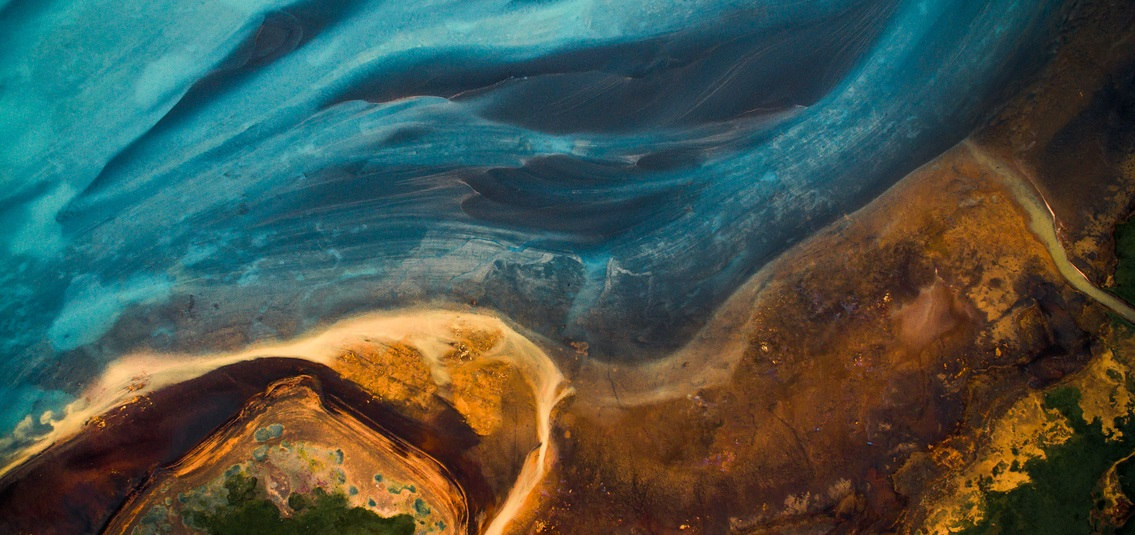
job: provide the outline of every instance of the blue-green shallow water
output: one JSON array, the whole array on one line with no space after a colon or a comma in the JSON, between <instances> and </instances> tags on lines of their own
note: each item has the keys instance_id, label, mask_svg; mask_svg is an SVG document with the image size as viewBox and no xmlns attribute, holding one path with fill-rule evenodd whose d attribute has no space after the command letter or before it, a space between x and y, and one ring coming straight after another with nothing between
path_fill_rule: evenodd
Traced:
<instances>
[{"instance_id":1,"label":"blue-green shallow water","mask_svg":"<svg viewBox=\"0 0 1135 535\"><path fill-rule=\"evenodd\" d=\"M738 285L787 246L870 199L910 170L958 141L987 116L1011 84L1044 60L1061 21L1062 3L1054 0L791 1L679 0L272 1L146 2L0 0L0 224L0 431L69 400L105 362L131 346L162 347L174 323L156 316L105 341L117 321L169 303L198 303L176 325L238 325L252 338L277 336L366 309L477 303L553 340L586 341L593 359L650 360L682 344Z\"/></svg>"}]
</instances>

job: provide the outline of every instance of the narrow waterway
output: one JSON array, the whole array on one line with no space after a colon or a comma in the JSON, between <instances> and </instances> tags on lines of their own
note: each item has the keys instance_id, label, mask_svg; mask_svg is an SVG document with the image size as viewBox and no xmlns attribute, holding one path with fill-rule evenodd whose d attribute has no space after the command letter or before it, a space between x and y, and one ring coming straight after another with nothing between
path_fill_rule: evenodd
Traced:
<instances>
[{"instance_id":1,"label":"narrow waterway","mask_svg":"<svg viewBox=\"0 0 1135 535\"><path fill-rule=\"evenodd\" d=\"M968 139L963 143L976 160L1000 177L1019 205L1027 214L1029 228L1034 235L1045 247L1059 272L1071 286L1094 300L1128 322L1135 325L1135 308L1116 296L1098 287L1089 280L1084 273L1071 262L1057 235L1057 223L1055 215L1051 208L1031 179L1016 167L995 157Z\"/></svg>"}]
</instances>

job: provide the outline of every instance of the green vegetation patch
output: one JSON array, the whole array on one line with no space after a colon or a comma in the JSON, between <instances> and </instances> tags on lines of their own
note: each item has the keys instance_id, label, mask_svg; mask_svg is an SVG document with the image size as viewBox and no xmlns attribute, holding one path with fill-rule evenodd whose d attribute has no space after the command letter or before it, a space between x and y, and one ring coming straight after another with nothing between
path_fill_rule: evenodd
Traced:
<instances>
[{"instance_id":1,"label":"green vegetation patch","mask_svg":"<svg viewBox=\"0 0 1135 535\"><path fill-rule=\"evenodd\" d=\"M250 477L243 472L227 474L224 484L227 495L227 503L210 509L188 508L182 511L182 519L186 525L214 535L298 535L302 534L387 535L412 535L416 529L413 516L405 514L387 518L361 507L350 507L346 496L340 493L329 494L319 487L309 494L292 494L287 501L291 516L284 516L276 505L269 499L255 477Z\"/></svg>"},{"instance_id":2,"label":"green vegetation patch","mask_svg":"<svg viewBox=\"0 0 1135 535\"><path fill-rule=\"evenodd\" d=\"M1114 291L1118 296L1130 303L1135 304L1135 217L1132 217L1117 226L1114 234L1115 242L1115 250L1118 261L1114 277L1116 285Z\"/></svg>"},{"instance_id":3,"label":"green vegetation patch","mask_svg":"<svg viewBox=\"0 0 1135 535\"><path fill-rule=\"evenodd\" d=\"M1099 421L1085 422L1080 404L1081 392L1074 387L1062 387L1049 392L1045 398L1044 407L1059 411L1069 422L1074 434L1067 442L1045 449L1046 458L1029 460L1023 468L1032 481L1008 492L996 492L985 489L986 507L984 520L963 532L975 534L1005 534L1068 535L1093 533L1092 512L1101 506L1095 493L1099 480L1108 469L1135 449L1135 424L1129 416L1117 422L1123 437L1119 440L1107 440Z\"/></svg>"}]
</instances>

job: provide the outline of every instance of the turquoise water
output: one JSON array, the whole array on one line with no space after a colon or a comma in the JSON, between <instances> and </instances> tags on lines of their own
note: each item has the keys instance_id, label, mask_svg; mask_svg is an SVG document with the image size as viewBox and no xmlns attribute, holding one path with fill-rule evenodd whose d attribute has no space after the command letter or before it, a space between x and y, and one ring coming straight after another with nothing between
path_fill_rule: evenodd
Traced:
<instances>
[{"instance_id":1,"label":"turquoise water","mask_svg":"<svg viewBox=\"0 0 1135 535\"><path fill-rule=\"evenodd\" d=\"M836 217L858 207L914 168L960 140L993 110L1009 85L1045 59L1060 19L1060 1L891 1L576 0L112 2L14 0L0 5L0 219L7 231L0 235L0 427L12 430L25 416L65 404L108 361L133 347L169 348L176 329L234 327L253 340L283 335L363 310L422 305L483 307L553 340L586 341L593 358L638 361L659 358L688 339L728 295L772 257ZM137 316L130 330L114 326Z\"/></svg>"}]
</instances>

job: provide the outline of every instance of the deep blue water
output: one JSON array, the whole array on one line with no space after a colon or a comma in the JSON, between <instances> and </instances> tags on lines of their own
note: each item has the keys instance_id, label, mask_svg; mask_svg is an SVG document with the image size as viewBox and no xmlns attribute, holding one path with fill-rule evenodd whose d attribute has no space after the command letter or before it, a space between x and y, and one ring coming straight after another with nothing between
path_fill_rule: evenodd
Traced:
<instances>
[{"instance_id":1,"label":"deep blue water","mask_svg":"<svg viewBox=\"0 0 1135 535\"><path fill-rule=\"evenodd\" d=\"M0 224L0 430L66 401L108 360L134 347L172 348L172 329L238 329L252 339L285 335L362 310L420 305L461 306L474 302L554 341L586 341L594 358L631 361L659 358L688 339L725 298L769 259L836 217L857 208L911 170L957 142L989 115L1011 86L1046 58L1063 15L1057 0L783 0L616 0L220 1L0 0ZM174 305L186 312L175 319L153 312Z\"/></svg>"}]
</instances>

